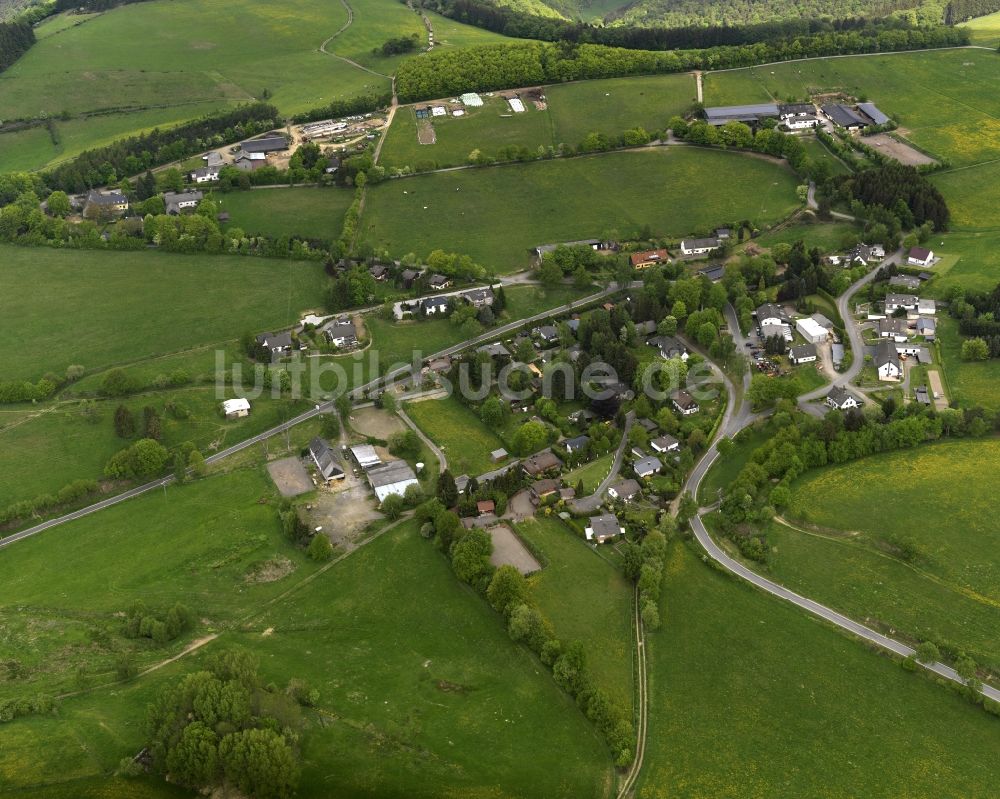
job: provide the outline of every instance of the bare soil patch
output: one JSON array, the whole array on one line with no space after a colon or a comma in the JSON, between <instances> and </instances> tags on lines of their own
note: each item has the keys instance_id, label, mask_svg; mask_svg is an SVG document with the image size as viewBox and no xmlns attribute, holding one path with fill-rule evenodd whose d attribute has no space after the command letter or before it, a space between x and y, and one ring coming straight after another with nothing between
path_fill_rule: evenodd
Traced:
<instances>
[{"instance_id":1,"label":"bare soil patch","mask_svg":"<svg viewBox=\"0 0 1000 799\"><path fill-rule=\"evenodd\" d=\"M375 499L363 480L348 472L345 480L330 487L321 487L314 502L305 511L307 522L314 531L318 527L322 528L319 533L327 536L333 545L351 549L362 531L373 521L383 518L382 514L376 510Z\"/></svg>"},{"instance_id":2,"label":"bare soil patch","mask_svg":"<svg viewBox=\"0 0 1000 799\"><path fill-rule=\"evenodd\" d=\"M488 530L493 542L493 551L490 558L491 564L497 567L504 565L513 565L521 574L526 575L533 573L541 569L541 565L511 528L501 524Z\"/></svg>"},{"instance_id":3,"label":"bare soil patch","mask_svg":"<svg viewBox=\"0 0 1000 799\"><path fill-rule=\"evenodd\" d=\"M363 435L386 441L393 435L405 429L403 422L395 415L383 410L373 407L354 410L351 415L351 426L357 431Z\"/></svg>"},{"instance_id":4,"label":"bare soil patch","mask_svg":"<svg viewBox=\"0 0 1000 799\"><path fill-rule=\"evenodd\" d=\"M428 120L419 120L417 124L417 133L418 143L422 145L432 145L436 143L436 135L432 123Z\"/></svg>"},{"instance_id":5,"label":"bare soil patch","mask_svg":"<svg viewBox=\"0 0 1000 799\"><path fill-rule=\"evenodd\" d=\"M285 497L294 497L312 491L314 487L312 480L301 459L297 457L288 457L268 463L267 469L281 495Z\"/></svg>"},{"instance_id":6,"label":"bare soil patch","mask_svg":"<svg viewBox=\"0 0 1000 799\"><path fill-rule=\"evenodd\" d=\"M934 159L904 142L888 134L884 133L866 137L862 141L885 155L905 165L914 166L937 163Z\"/></svg>"},{"instance_id":7,"label":"bare soil patch","mask_svg":"<svg viewBox=\"0 0 1000 799\"><path fill-rule=\"evenodd\" d=\"M278 581L292 573L296 567L292 561L284 557L277 557L254 565L247 574L245 580L250 583L269 583Z\"/></svg>"}]
</instances>

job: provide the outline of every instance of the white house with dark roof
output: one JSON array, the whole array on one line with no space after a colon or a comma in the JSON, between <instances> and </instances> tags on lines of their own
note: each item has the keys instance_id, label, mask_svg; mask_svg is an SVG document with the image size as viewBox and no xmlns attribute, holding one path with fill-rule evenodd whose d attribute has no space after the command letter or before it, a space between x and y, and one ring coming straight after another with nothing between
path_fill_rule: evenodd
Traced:
<instances>
[{"instance_id":1,"label":"white house with dark roof","mask_svg":"<svg viewBox=\"0 0 1000 799\"><path fill-rule=\"evenodd\" d=\"M683 255L696 255L709 253L720 247L720 240L712 236L708 238L688 239L680 241L680 250Z\"/></svg>"},{"instance_id":2,"label":"white house with dark roof","mask_svg":"<svg viewBox=\"0 0 1000 799\"><path fill-rule=\"evenodd\" d=\"M336 454L327 441L319 436L310 441L309 452L319 474L326 483L345 479L345 473L341 467Z\"/></svg>"},{"instance_id":3,"label":"white house with dark roof","mask_svg":"<svg viewBox=\"0 0 1000 799\"><path fill-rule=\"evenodd\" d=\"M791 321L791 317L784 309L777 305L772 303L765 303L756 309L755 314L758 324L762 327L765 325L789 325Z\"/></svg>"},{"instance_id":4,"label":"white house with dark roof","mask_svg":"<svg viewBox=\"0 0 1000 799\"><path fill-rule=\"evenodd\" d=\"M677 438L669 434L665 434L656 438L650 440L650 445L655 452L662 453L675 452L680 450L680 443Z\"/></svg>"},{"instance_id":5,"label":"white house with dark roof","mask_svg":"<svg viewBox=\"0 0 1000 799\"><path fill-rule=\"evenodd\" d=\"M908 311L917 311L919 306L919 299L916 295L904 294L890 293L886 295L884 303L885 312L889 314L901 309Z\"/></svg>"},{"instance_id":6,"label":"white house with dark roof","mask_svg":"<svg viewBox=\"0 0 1000 799\"><path fill-rule=\"evenodd\" d=\"M637 476L644 478L649 477L660 472L664 466L656 456L647 455L635 461L633 468Z\"/></svg>"},{"instance_id":7,"label":"white house with dark roof","mask_svg":"<svg viewBox=\"0 0 1000 799\"><path fill-rule=\"evenodd\" d=\"M882 339L877 343L874 358L874 362L880 381L898 381L902 375L902 364L895 344L892 340Z\"/></svg>"},{"instance_id":8,"label":"white house with dark roof","mask_svg":"<svg viewBox=\"0 0 1000 799\"><path fill-rule=\"evenodd\" d=\"M811 343L791 347L788 354L789 360L796 365L809 362L813 362L817 360L817 353L816 346Z\"/></svg>"},{"instance_id":9,"label":"white house with dark roof","mask_svg":"<svg viewBox=\"0 0 1000 799\"><path fill-rule=\"evenodd\" d=\"M323 334L332 345L341 348L347 348L357 346L358 342L356 325L348 319L337 319L330 322L322 328Z\"/></svg>"},{"instance_id":10,"label":"white house with dark roof","mask_svg":"<svg viewBox=\"0 0 1000 799\"><path fill-rule=\"evenodd\" d=\"M832 408L842 410L847 410L859 408L860 404L855 396L844 388L839 386L834 386L826 397L826 404Z\"/></svg>"},{"instance_id":11,"label":"white house with dark roof","mask_svg":"<svg viewBox=\"0 0 1000 799\"><path fill-rule=\"evenodd\" d=\"M186 192L166 192L163 197L165 206L166 213L170 215L177 215L183 211L195 209L204 196L202 191L197 190Z\"/></svg>"},{"instance_id":12,"label":"white house with dark roof","mask_svg":"<svg viewBox=\"0 0 1000 799\"><path fill-rule=\"evenodd\" d=\"M641 491L641 486L635 479L629 478L617 482L608 489L608 495L614 500L628 502L639 495Z\"/></svg>"},{"instance_id":13,"label":"white house with dark roof","mask_svg":"<svg viewBox=\"0 0 1000 799\"><path fill-rule=\"evenodd\" d=\"M688 392L680 389L672 398L672 403L677 410L683 415L692 415L699 412L700 406Z\"/></svg>"},{"instance_id":14,"label":"white house with dark roof","mask_svg":"<svg viewBox=\"0 0 1000 799\"><path fill-rule=\"evenodd\" d=\"M587 540L599 544L616 537L620 535L624 535L625 529L621 525L617 518L614 514L605 514L600 516L594 516L589 518L587 527L585 529L585 535Z\"/></svg>"},{"instance_id":15,"label":"white house with dark roof","mask_svg":"<svg viewBox=\"0 0 1000 799\"><path fill-rule=\"evenodd\" d=\"M914 247L910 249L907 258L907 264L914 266L929 267L934 260L934 252L928 249L921 247Z\"/></svg>"}]
</instances>

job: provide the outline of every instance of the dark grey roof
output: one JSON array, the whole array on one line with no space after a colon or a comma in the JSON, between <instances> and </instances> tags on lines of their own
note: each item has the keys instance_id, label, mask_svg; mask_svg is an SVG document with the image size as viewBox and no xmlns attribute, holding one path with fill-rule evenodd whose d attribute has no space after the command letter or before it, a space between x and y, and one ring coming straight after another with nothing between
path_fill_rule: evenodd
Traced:
<instances>
[{"instance_id":1,"label":"dark grey roof","mask_svg":"<svg viewBox=\"0 0 1000 799\"><path fill-rule=\"evenodd\" d=\"M432 297L426 298L421 301L421 306L425 309L434 307L437 308L448 308L449 301L447 297L440 296L438 297Z\"/></svg>"},{"instance_id":2,"label":"dark grey roof","mask_svg":"<svg viewBox=\"0 0 1000 799\"><path fill-rule=\"evenodd\" d=\"M698 273L704 275L714 281L720 280L725 275L725 268L723 264L711 264L700 269Z\"/></svg>"},{"instance_id":3,"label":"dark grey roof","mask_svg":"<svg viewBox=\"0 0 1000 799\"><path fill-rule=\"evenodd\" d=\"M346 320L335 320L324 326L323 331L331 340L337 338L357 338L357 329L353 322Z\"/></svg>"},{"instance_id":4,"label":"dark grey roof","mask_svg":"<svg viewBox=\"0 0 1000 799\"><path fill-rule=\"evenodd\" d=\"M257 337L258 342L262 344L266 342L266 346L271 350L288 348L292 346L292 336L288 331L280 333L269 333L263 334Z\"/></svg>"},{"instance_id":5,"label":"dark grey roof","mask_svg":"<svg viewBox=\"0 0 1000 799\"><path fill-rule=\"evenodd\" d=\"M765 303L756 309L756 316L758 320L772 318L776 318L789 323L790 318L787 312L778 305L771 303Z\"/></svg>"},{"instance_id":6,"label":"dark grey roof","mask_svg":"<svg viewBox=\"0 0 1000 799\"><path fill-rule=\"evenodd\" d=\"M815 114L815 107L810 103L790 103L778 105L780 114L784 116L791 115L798 115L803 116Z\"/></svg>"},{"instance_id":7,"label":"dark grey roof","mask_svg":"<svg viewBox=\"0 0 1000 799\"><path fill-rule=\"evenodd\" d=\"M894 364L898 369L900 366L900 359L895 344L887 338L878 342L875 348L874 361L877 368L889 363Z\"/></svg>"},{"instance_id":8,"label":"dark grey roof","mask_svg":"<svg viewBox=\"0 0 1000 799\"><path fill-rule=\"evenodd\" d=\"M537 328L538 335L543 338L550 340L558 339L558 332L554 325L545 325Z\"/></svg>"},{"instance_id":9,"label":"dark grey roof","mask_svg":"<svg viewBox=\"0 0 1000 799\"><path fill-rule=\"evenodd\" d=\"M851 393L841 386L834 386L830 391L828 395L828 400L832 400L836 404L839 409L848 399L853 398L857 403L857 400Z\"/></svg>"},{"instance_id":10,"label":"dark grey roof","mask_svg":"<svg viewBox=\"0 0 1000 799\"><path fill-rule=\"evenodd\" d=\"M717 122L756 120L779 116L778 106L773 103L758 104L712 107L705 108L705 116L710 123Z\"/></svg>"},{"instance_id":11,"label":"dark grey roof","mask_svg":"<svg viewBox=\"0 0 1000 799\"><path fill-rule=\"evenodd\" d=\"M264 153L279 150L284 150L288 148L288 140L283 136L270 136L257 139L253 139L241 142L240 148L243 152L250 153Z\"/></svg>"},{"instance_id":12,"label":"dark grey roof","mask_svg":"<svg viewBox=\"0 0 1000 799\"><path fill-rule=\"evenodd\" d=\"M841 104L831 104L822 105L823 112L837 125L845 128L854 127L865 127L869 123L849 107Z\"/></svg>"},{"instance_id":13,"label":"dark grey roof","mask_svg":"<svg viewBox=\"0 0 1000 799\"><path fill-rule=\"evenodd\" d=\"M117 191L110 192L105 194L95 190L91 190L87 196L87 202L97 205L104 206L116 205L127 202L125 195Z\"/></svg>"},{"instance_id":14,"label":"dark grey roof","mask_svg":"<svg viewBox=\"0 0 1000 799\"><path fill-rule=\"evenodd\" d=\"M680 442L677 438L669 434L664 434L654 439L649 443L656 449L666 451L680 446Z\"/></svg>"},{"instance_id":15,"label":"dark grey roof","mask_svg":"<svg viewBox=\"0 0 1000 799\"><path fill-rule=\"evenodd\" d=\"M595 537L607 537L621 534L621 526L617 518L614 514L605 514L600 516L590 517L588 521Z\"/></svg>"},{"instance_id":16,"label":"dark grey roof","mask_svg":"<svg viewBox=\"0 0 1000 799\"><path fill-rule=\"evenodd\" d=\"M636 420L636 424L637 424L641 427L647 432L651 433L657 429L657 424L650 419L646 418L641 418Z\"/></svg>"},{"instance_id":17,"label":"dark grey roof","mask_svg":"<svg viewBox=\"0 0 1000 799\"><path fill-rule=\"evenodd\" d=\"M889 285L894 286L898 286L911 289L917 289L921 285L921 281L919 277L910 275L895 275L889 279Z\"/></svg>"},{"instance_id":18,"label":"dark grey roof","mask_svg":"<svg viewBox=\"0 0 1000 799\"><path fill-rule=\"evenodd\" d=\"M570 439L565 440L563 443L565 447L569 450L582 448L588 444L590 440L589 436L585 435L581 435Z\"/></svg>"},{"instance_id":19,"label":"dark grey roof","mask_svg":"<svg viewBox=\"0 0 1000 799\"><path fill-rule=\"evenodd\" d=\"M481 302L492 299L493 295L492 289L488 288L481 288L479 289L474 289L464 293L462 296L470 302L475 303Z\"/></svg>"},{"instance_id":20,"label":"dark grey roof","mask_svg":"<svg viewBox=\"0 0 1000 799\"><path fill-rule=\"evenodd\" d=\"M713 237L708 238L688 239L682 240L681 245L683 249L700 249L709 248L714 249L719 247L720 243L718 239Z\"/></svg>"},{"instance_id":21,"label":"dark grey roof","mask_svg":"<svg viewBox=\"0 0 1000 799\"><path fill-rule=\"evenodd\" d=\"M891 121L889 117L877 108L875 104L870 102L858 103L859 110L873 121L874 125L882 125Z\"/></svg>"},{"instance_id":22,"label":"dark grey roof","mask_svg":"<svg viewBox=\"0 0 1000 799\"><path fill-rule=\"evenodd\" d=\"M450 278L440 274L433 274L429 280L429 284L433 286L436 285L443 285L450 282Z\"/></svg>"},{"instance_id":23,"label":"dark grey roof","mask_svg":"<svg viewBox=\"0 0 1000 799\"><path fill-rule=\"evenodd\" d=\"M649 339L647 343L651 346L659 348L661 354L667 357L672 357L676 355L684 355L687 351L686 347L678 338L671 336L657 336Z\"/></svg>"},{"instance_id":24,"label":"dark grey roof","mask_svg":"<svg viewBox=\"0 0 1000 799\"><path fill-rule=\"evenodd\" d=\"M619 498L629 498L637 494L641 491L641 486L634 478L628 478L618 482L611 487L615 492Z\"/></svg>"},{"instance_id":25,"label":"dark grey roof","mask_svg":"<svg viewBox=\"0 0 1000 799\"><path fill-rule=\"evenodd\" d=\"M367 475L372 488L376 488L409 480L416 480L416 476L409 464L401 460L396 460L368 470Z\"/></svg>"},{"instance_id":26,"label":"dark grey roof","mask_svg":"<svg viewBox=\"0 0 1000 799\"><path fill-rule=\"evenodd\" d=\"M636 473L641 475L658 472L662 469L662 464L658 458L650 455L637 460L634 465L634 469Z\"/></svg>"},{"instance_id":27,"label":"dark grey roof","mask_svg":"<svg viewBox=\"0 0 1000 799\"><path fill-rule=\"evenodd\" d=\"M310 453L317 467L324 479L329 479L343 475L344 472L339 463L335 453L326 440L316 436L311 442L309 447Z\"/></svg>"},{"instance_id":28,"label":"dark grey roof","mask_svg":"<svg viewBox=\"0 0 1000 799\"><path fill-rule=\"evenodd\" d=\"M817 353L815 345L811 343L795 346L789 349L789 355L791 360L800 360L809 357L816 357Z\"/></svg>"}]
</instances>

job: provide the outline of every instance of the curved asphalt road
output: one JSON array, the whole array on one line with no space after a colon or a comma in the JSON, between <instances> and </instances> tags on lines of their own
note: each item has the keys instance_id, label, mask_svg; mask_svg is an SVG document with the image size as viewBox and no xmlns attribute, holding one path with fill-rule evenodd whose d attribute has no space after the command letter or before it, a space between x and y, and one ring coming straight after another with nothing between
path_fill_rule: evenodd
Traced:
<instances>
[{"instance_id":1,"label":"curved asphalt road","mask_svg":"<svg viewBox=\"0 0 1000 799\"><path fill-rule=\"evenodd\" d=\"M617 284L611 283L608 288L586 297L492 329L480 335L428 356L425 360L456 354L470 347L500 338L529 324L572 311L614 294L619 290ZM35 526L0 539L0 549L67 522L75 520L173 483L175 478L171 475L150 482L65 515L41 523ZM216 463L333 409L334 401L330 400L318 404L313 408L279 425L218 452L205 459L208 464ZM352 390L349 396L360 397L367 391L410 372L414 367L407 365L392 370L386 374Z\"/></svg>"},{"instance_id":2,"label":"curved asphalt road","mask_svg":"<svg viewBox=\"0 0 1000 799\"><path fill-rule=\"evenodd\" d=\"M610 486L613 480L617 478L620 472L625 452L629 444L628 438L635 416L634 411L630 411L626 414L625 425L622 438L616 451L612 466L608 475L600 484L592 495L578 499L573 500L573 509L581 514L591 512L600 507L605 492Z\"/></svg>"}]
</instances>

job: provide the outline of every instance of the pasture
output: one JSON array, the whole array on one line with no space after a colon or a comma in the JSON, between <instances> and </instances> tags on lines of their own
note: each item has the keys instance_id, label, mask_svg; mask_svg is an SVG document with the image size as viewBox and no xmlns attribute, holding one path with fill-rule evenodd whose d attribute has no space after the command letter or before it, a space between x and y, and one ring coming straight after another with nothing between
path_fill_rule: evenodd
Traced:
<instances>
[{"instance_id":1,"label":"pasture","mask_svg":"<svg viewBox=\"0 0 1000 799\"><path fill-rule=\"evenodd\" d=\"M633 236L646 227L655 236L682 237L733 220L750 218L762 226L785 217L797 207L795 175L782 164L730 152L678 147L664 147L526 164L431 174L371 186L359 231L370 243L396 254L414 252L424 255L438 248L466 253L478 262L504 273L528 266L530 249L539 244L601 236L606 230L617 229L623 237ZM700 186L699 202L685 200L688 186Z\"/></svg>"},{"instance_id":2,"label":"pasture","mask_svg":"<svg viewBox=\"0 0 1000 799\"><path fill-rule=\"evenodd\" d=\"M473 410L462 403L453 395L445 398L407 403L406 412L428 437L442 449L448 461L448 467L454 477L463 474L476 476L496 468L490 457L490 452L507 446L499 436L484 425Z\"/></svg>"},{"instance_id":3,"label":"pasture","mask_svg":"<svg viewBox=\"0 0 1000 799\"><path fill-rule=\"evenodd\" d=\"M768 527L768 540L771 546L767 567L768 575L782 584L879 629L893 630L915 642L930 640L958 648L995 672L1000 668L1000 648L995 632L1000 621L1000 604L940 580L916 563L910 563L896 551L882 546L868 536L813 532L792 523L785 525L774 523Z\"/></svg>"},{"instance_id":4,"label":"pasture","mask_svg":"<svg viewBox=\"0 0 1000 799\"><path fill-rule=\"evenodd\" d=\"M133 412L137 423L137 438L141 438L143 409L152 406L161 417L162 442L168 449L190 441L206 455L275 426L311 407L307 402L272 398L268 392L253 401L251 415L242 419L226 420L220 414L220 403L213 385L146 393L123 399L96 400L96 421L84 416L81 405L74 402L48 404L29 416L0 426L0 509L14 502L56 492L75 479L102 479L104 466L113 454L132 443L116 435L113 422L116 409L120 403ZM183 406L190 415L183 419L176 418L166 409L169 402ZM0 425L7 415L0 412Z\"/></svg>"},{"instance_id":5,"label":"pasture","mask_svg":"<svg viewBox=\"0 0 1000 799\"><path fill-rule=\"evenodd\" d=\"M993 503L1000 486L1000 439L993 438L984 440L949 441L905 451L884 454L843 465L811 471L793 486L792 499L785 516L834 530L857 531L886 546L900 547L914 554L912 562L958 590L972 591L1000 603L1000 565L995 556L1000 546L1000 529L993 522ZM886 490L886 475L903 475L898 490Z\"/></svg>"},{"instance_id":6,"label":"pasture","mask_svg":"<svg viewBox=\"0 0 1000 799\"><path fill-rule=\"evenodd\" d=\"M845 163L838 158L820 142L817 138L810 136L802 139L807 155L813 162L820 163L827 163L829 167L829 174L833 176L850 174L851 170Z\"/></svg>"},{"instance_id":7,"label":"pasture","mask_svg":"<svg viewBox=\"0 0 1000 799\"><path fill-rule=\"evenodd\" d=\"M956 321L946 317L939 317L937 336L939 342L947 393L950 398L956 400L961 406L978 405L993 409L1000 409L1000 360L994 359L978 362L964 361L961 357L961 347L964 337L959 334Z\"/></svg>"},{"instance_id":8,"label":"pasture","mask_svg":"<svg viewBox=\"0 0 1000 799\"><path fill-rule=\"evenodd\" d=\"M959 231L981 229L1000 231L1000 209L997 204L1000 199L1000 161L992 163L938 173L931 176L931 180L943 194L951 211L952 229Z\"/></svg>"},{"instance_id":9,"label":"pasture","mask_svg":"<svg viewBox=\"0 0 1000 799\"><path fill-rule=\"evenodd\" d=\"M661 608L662 630L647 635L650 676L650 723L644 770L637 791L638 799L660 799L667 796L724 797L807 796L826 799L845 796L968 796L988 794L995 775L989 763L1000 755L995 719L921 676L909 673L853 640L807 617L799 610L701 565L699 553L675 542L667 559Z\"/></svg>"},{"instance_id":10,"label":"pasture","mask_svg":"<svg viewBox=\"0 0 1000 799\"><path fill-rule=\"evenodd\" d=\"M938 238L932 239L930 243L937 248L935 252L941 254L942 262L932 270L937 276L930 286L929 292L942 299L951 287L960 286L969 291L991 291L1000 281L1000 229L993 231L964 231L945 234Z\"/></svg>"},{"instance_id":11,"label":"pasture","mask_svg":"<svg viewBox=\"0 0 1000 799\"><path fill-rule=\"evenodd\" d=\"M578 146L589 133L598 132L615 138L627 129L642 125L650 133L663 130L671 116L685 113L696 100L696 88L693 77L689 74L660 75L573 82L548 86L544 88L552 129L553 143Z\"/></svg>"},{"instance_id":12,"label":"pasture","mask_svg":"<svg viewBox=\"0 0 1000 799\"><path fill-rule=\"evenodd\" d=\"M1000 158L1000 95L994 89L1000 79L1000 55L982 50L951 49L938 51L811 60L708 74L705 79L705 105L763 102L772 99L803 98L811 94L840 91L875 102L886 113L898 121L901 134L934 155L944 156L956 167Z\"/></svg>"},{"instance_id":13,"label":"pasture","mask_svg":"<svg viewBox=\"0 0 1000 799\"><path fill-rule=\"evenodd\" d=\"M778 230L764 233L751 241L760 248L770 248L780 243L793 244L802 239L807 249L817 247L825 252L844 248L847 241L857 241L860 231L853 223L841 222L815 222L789 225Z\"/></svg>"},{"instance_id":14,"label":"pasture","mask_svg":"<svg viewBox=\"0 0 1000 799\"><path fill-rule=\"evenodd\" d=\"M62 374L70 364L82 364L88 371L214 343L234 340L247 330L259 332L298 321L300 311L321 307L325 277L321 264L234 256L75 251L5 246L0 247L5 289L0 295L0 315L10 329L19 331L19 345L5 355L6 378L36 380L49 371Z\"/></svg>"},{"instance_id":15,"label":"pasture","mask_svg":"<svg viewBox=\"0 0 1000 799\"><path fill-rule=\"evenodd\" d=\"M596 684L606 692L626 718L631 718L633 702L634 637L632 633L633 605L633 586L612 563L592 548L568 526L556 518L540 516L536 519L518 523L517 532L545 557L545 567L529 579L532 597L542 613L551 624L557 637L566 643L578 640L584 644L587 664Z\"/></svg>"},{"instance_id":16,"label":"pasture","mask_svg":"<svg viewBox=\"0 0 1000 799\"><path fill-rule=\"evenodd\" d=\"M968 27L972 39L972 43L993 48L1000 46L1000 11L995 13L973 19L967 22L960 23L960 27Z\"/></svg>"},{"instance_id":17,"label":"pasture","mask_svg":"<svg viewBox=\"0 0 1000 799\"><path fill-rule=\"evenodd\" d=\"M226 227L239 227L248 233L276 237L297 235L329 241L338 238L342 230L344 217L354 198L353 190L334 188L321 189L304 187L227 192L214 194L220 212L228 212L231 218Z\"/></svg>"}]
</instances>

